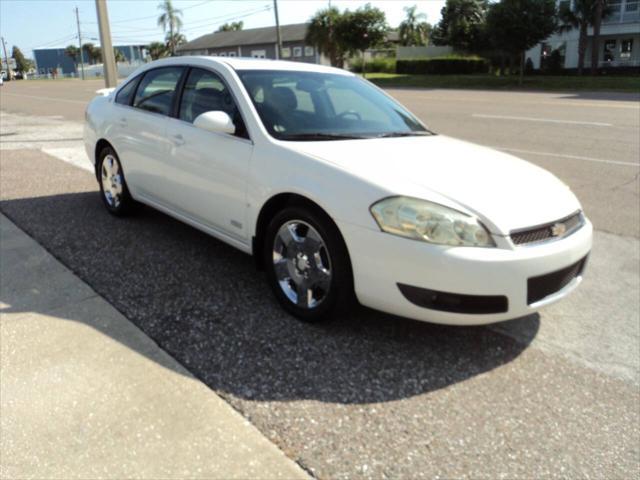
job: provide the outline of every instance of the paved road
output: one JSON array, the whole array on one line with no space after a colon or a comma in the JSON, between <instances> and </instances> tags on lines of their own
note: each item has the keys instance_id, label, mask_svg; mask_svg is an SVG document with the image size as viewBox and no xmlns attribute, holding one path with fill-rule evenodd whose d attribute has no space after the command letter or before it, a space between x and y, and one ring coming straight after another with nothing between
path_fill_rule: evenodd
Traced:
<instances>
[{"instance_id":1,"label":"paved road","mask_svg":"<svg viewBox=\"0 0 640 480\"><path fill-rule=\"evenodd\" d=\"M599 229L627 236L640 237L640 209L628 207L638 203L640 195L638 178L640 161L640 94L566 93L529 93L445 90L388 90L406 105L436 132L505 150L535 163L553 172L569 185L582 201L587 213ZM48 81L8 82L2 89L2 111L56 117L78 122L83 121L85 104L104 83L99 80L82 81L74 80Z\"/></svg>"},{"instance_id":2,"label":"paved road","mask_svg":"<svg viewBox=\"0 0 640 480\"><path fill-rule=\"evenodd\" d=\"M325 326L309 326L293 321L271 300L261 275L256 275L249 257L145 207L130 219L117 220L105 214L97 198L95 179L67 162L82 164L78 122L78 104L59 102L54 114L65 119L7 115L2 116L1 210L108 300L183 365L231 403L286 452L320 478L443 477L539 477L545 475L577 477L624 478L640 469L639 300L638 183L632 177L625 188L609 189L604 202L592 194L582 199L597 228L588 277L577 294L535 316L483 328L451 328L418 323L363 310ZM491 115L582 121L560 95L438 91L392 91L438 131L467 139L484 127L483 144L539 152L526 157L550 168L574 188L590 192L613 176L637 176L637 161L638 105L631 100L576 99L589 122L634 127L627 130L628 156L606 126L585 125L604 143L602 150L585 152L578 140L566 135L563 151L549 140L555 131L572 131L572 124L484 117ZM42 105L3 93L23 94L16 83L13 90L2 90L2 111L41 113ZM505 145L508 129L535 131L532 137ZM619 163L573 159L566 156L613 160L606 153L615 152ZM616 204L624 206L624 215L613 212ZM64 87L58 95L75 99Z\"/></svg>"}]
</instances>

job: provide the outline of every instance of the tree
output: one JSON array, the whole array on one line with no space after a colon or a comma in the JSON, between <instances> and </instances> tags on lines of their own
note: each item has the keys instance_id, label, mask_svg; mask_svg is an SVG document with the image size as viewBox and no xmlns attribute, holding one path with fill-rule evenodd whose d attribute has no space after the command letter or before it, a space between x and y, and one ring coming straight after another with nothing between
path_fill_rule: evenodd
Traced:
<instances>
[{"instance_id":1,"label":"tree","mask_svg":"<svg viewBox=\"0 0 640 480\"><path fill-rule=\"evenodd\" d=\"M126 61L126 58L124 54L121 50L114 48L114 52L115 62L117 63Z\"/></svg>"},{"instance_id":2,"label":"tree","mask_svg":"<svg viewBox=\"0 0 640 480\"><path fill-rule=\"evenodd\" d=\"M152 42L147 46L147 50L152 60L156 60L160 58L164 57L168 55L168 51L166 45L161 42Z\"/></svg>"},{"instance_id":3,"label":"tree","mask_svg":"<svg viewBox=\"0 0 640 480\"><path fill-rule=\"evenodd\" d=\"M12 58L14 58L16 62L16 70L22 72L27 72L33 67L29 62L24 56L21 51L17 46L13 46L12 53Z\"/></svg>"},{"instance_id":4,"label":"tree","mask_svg":"<svg viewBox=\"0 0 640 480\"><path fill-rule=\"evenodd\" d=\"M384 12L379 9L368 4L354 11L346 10L343 15L343 20L339 23L338 28L336 33L343 43L343 48L349 53L354 54L377 46L383 43L389 28L386 22L386 18Z\"/></svg>"},{"instance_id":5,"label":"tree","mask_svg":"<svg viewBox=\"0 0 640 480\"><path fill-rule=\"evenodd\" d=\"M434 27L431 37L435 45L447 45L452 47L456 50L469 52L478 50L489 4L487 0L447 0L445 5L441 10L441 21Z\"/></svg>"},{"instance_id":6,"label":"tree","mask_svg":"<svg viewBox=\"0 0 640 480\"><path fill-rule=\"evenodd\" d=\"M599 55L600 50L599 45L600 30L602 18L607 15L610 11L607 4L607 0L595 0L595 7L593 23L593 34L591 56L591 74L593 75L597 74Z\"/></svg>"},{"instance_id":7,"label":"tree","mask_svg":"<svg viewBox=\"0 0 640 480\"><path fill-rule=\"evenodd\" d=\"M82 49L84 57L89 63L93 63L93 61L95 54L95 52L96 46L92 43L89 42L82 45Z\"/></svg>"},{"instance_id":8,"label":"tree","mask_svg":"<svg viewBox=\"0 0 640 480\"><path fill-rule=\"evenodd\" d=\"M168 52L175 52L176 47L186 42L186 37L182 34L176 32L172 34L168 33L166 36L165 41L166 48Z\"/></svg>"},{"instance_id":9,"label":"tree","mask_svg":"<svg viewBox=\"0 0 640 480\"><path fill-rule=\"evenodd\" d=\"M522 84L525 52L549 36L557 30L557 21L555 0L502 0L498 3L492 4L487 16L487 29L491 33L494 44L515 55L520 55L521 63L519 83Z\"/></svg>"},{"instance_id":10,"label":"tree","mask_svg":"<svg viewBox=\"0 0 640 480\"><path fill-rule=\"evenodd\" d=\"M177 34L182 26L182 21L181 19L182 11L173 7L171 0L164 0L157 8L163 12L157 19L158 26L162 26L164 32L169 31L168 39L172 39L170 43L170 49L171 55L175 55L175 50L176 44L173 40L177 37L173 36Z\"/></svg>"},{"instance_id":11,"label":"tree","mask_svg":"<svg viewBox=\"0 0 640 480\"><path fill-rule=\"evenodd\" d=\"M400 23L399 28L400 44L404 46L420 46L427 45L431 29L431 25L425 21L426 19L426 15L422 13L416 13L417 9L416 5L409 7L403 7L406 14L405 19Z\"/></svg>"},{"instance_id":12,"label":"tree","mask_svg":"<svg viewBox=\"0 0 640 480\"><path fill-rule=\"evenodd\" d=\"M91 52L91 58L93 61L93 63L98 63L102 62L102 52L101 47L94 47Z\"/></svg>"},{"instance_id":13,"label":"tree","mask_svg":"<svg viewBox=\"0 0 640 480\"><path fill-rule=\"evenodd\" d=\"M239 31L243 29L243 21L238 21L236 22L226 23L219 27L217 31L218 32Z\"/></svg>"},{"instance_id":14,"label":"tree","mask_svg":"<svg viewBox=\"0 0 640 480\"><path fill-rule=\"evenodd\" d=\"M316 47L318 52L328 57L332 66L343 68L346 55L341 39L337 38L335 34L343 20L343 16L338 9L334 7L318 10L310 20L306 35L305 42Z\"/></svg>"},{"instance_id":15,"label":"tree","mask_svg":"<svg viewBox=\"0 0 640 480\"><path fill-rule=\"evenodd\" d=\"M64 54L72 59L74 66L76 66L79 58L80 56L80 52L79 48L74 45L68 45L65 49Z\"/></svg>"},{"instance_id":16,"label":"tree","mask_svg":"<svg viewBox=\"0 0 640 480\"><path fill-rule=\"evenodd\" d=\"M310 20L305 42L315 46L319 52L328 56L332 66L343 67L345 59L348 55L353 55L383 43L388 29L384 12L367 4L363 7L353 11L346 10L343 14L335 7L319 10Z\"/></svg>"},{"instance_id":17,"label":"tree","mask_svg":"<svg viewBox=\"0 0 640 480\"><path fill-rule=\"evenodd\" d=\"M599 0L574 0L574 4L573 9L567 4L562 5L559 12L560 28L561 31L568 31L575 28L579 30L578 51L578 76L583 73L586 52L588 39L588 27L594 25L596 13L596 2Z\"/></svg>"}]
</instances>

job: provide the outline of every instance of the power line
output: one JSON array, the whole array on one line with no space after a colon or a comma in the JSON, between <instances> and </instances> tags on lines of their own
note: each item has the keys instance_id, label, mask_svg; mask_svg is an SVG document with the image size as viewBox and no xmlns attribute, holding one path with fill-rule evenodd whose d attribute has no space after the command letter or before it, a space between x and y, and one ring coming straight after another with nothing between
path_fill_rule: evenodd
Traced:
<instances>
[{"instance_id":1,"label":"power line","mask_svg":"<svg viewBox=\"0 0 640 480\"><path fill-rule=\"evenodd\" d=\"M158 17L157 13L156 15L140 17L128 19L118 20L112 21L109 23L114 24L123 23L127 23L135 21L149 19ZM180 9L181 10L185 10L197 7L203 5L207 3L210 3L211 0L204 0L206 1ZM96 24L96 22L88 22L86 23L91 23Z\"/></svg>"},{"instance_id":2,"label":"power line","mask_svg":"<svg viewBox=\"0 0 640 480\"><path fill-rule=\"evenodd\" d=\"M248 17L256 14L271 10L271 5L266 4L262 8L256 9L250 9L230 14L227 14L206 19L202 19L187 23L188 28L179 31L187 33L203 29L211 24L233 21ZM126 39L148 37L151 39L158 37L151 31L158 31L158 28L138 29L126 26L123 28L130 28L136 32L145 31L149 30L149 33L142 33L134 36L134 32L128 32L122 31L119 36L117 31L113 38ZM78 38L78 35L72 34L42 43L37 46L29 48L32 50L49 47L64 42ZM88 38L97 38L100 34L90 31L83 31L82 35ZM183 8L183 10L196 7L209 2L209 0L202 3ZM83 25L92 24L96 25L96 22L83 22ZM138 19L145 18L157 18L157 14L152 17L142 17Z\"/></svg>"},{"instance_id":3,"label":"power line","mask_svg":"<svg viewBox=\"0 0 640 480\"><path fill-rule=\"evenodd\" d=\"M204 26L210 23L233 20L257 13L270 10L272 6L268 5L263 5L265 6L255 9L250 9L234 13L213 17L206 19L202 19L191 22L184 23L183 26L190 27L194 27L197 25L195 24ZM126 29L137 32L146 31L157 31L159 27L145 28L140 28L125 26L126 27L119 26L118 29ZM129 33L124 30L119 33Z\"/></svg>"}]
</instances>

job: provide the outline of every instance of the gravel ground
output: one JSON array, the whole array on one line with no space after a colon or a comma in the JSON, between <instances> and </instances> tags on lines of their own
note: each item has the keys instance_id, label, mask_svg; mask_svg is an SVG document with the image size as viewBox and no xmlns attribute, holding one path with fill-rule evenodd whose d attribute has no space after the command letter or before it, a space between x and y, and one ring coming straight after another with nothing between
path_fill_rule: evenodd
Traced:
<instances>
[{"instance_id":1,"label":"gravel ground","mask_svg":"<svg viewBox=\"0 0 640 480\"><path fill-rule=\"evenodd\" d=\"M597 372L563 356L528 345L536 337L541 321L537 315L514 321L508 327L518 335L503 335L487 327L455 328L418 323L362 309L324 326L303 325L284 314L271 298L261 274L256 273L251 258L158 212L143 207L132 217L119 220L108 215L100 204L93 175L35 150L2 151L0 167L1 210L90 285L162 347L254 423L266 435L318 478L444 477L489 478L538 478L542 477L629 478L640 474L640 396L636 385Z\"/></svg>"}]
</instances>

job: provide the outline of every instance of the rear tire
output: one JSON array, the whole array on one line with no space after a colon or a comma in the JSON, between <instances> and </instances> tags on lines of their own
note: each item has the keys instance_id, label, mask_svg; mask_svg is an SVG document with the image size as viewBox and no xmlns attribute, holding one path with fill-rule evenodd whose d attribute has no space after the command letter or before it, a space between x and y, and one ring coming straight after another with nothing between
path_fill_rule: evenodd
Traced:
<instances>
[{"instance_id":1,"label":"rear tire","mask_svg":"<svg viewBox=\"0 0 640 480\"><path fill-rule=\"evenodd\" d=\"M98 179L102 201L109 213L118 216L122 216L128 214L133 209L134 201L129 192L125 179L121 163L115 151L110 147L105 147L100 152L98 159Z\"/></svg>"},{"instance_id":2,"label":"rear tire","mask_svg":"<svg viewBox=\"0 0 640 480\"><path fill-rule=\"evenodd\" d=\"M339 313L345 313L354 303L353 282L351 265L347 249L335 224L321 211L303 206L290 206L277 213L267 227L263 249L263 259L268 282L277 299L285 310L299 319L308 322L317 322L327 320Z\"/></svg>"}]
</instances>

